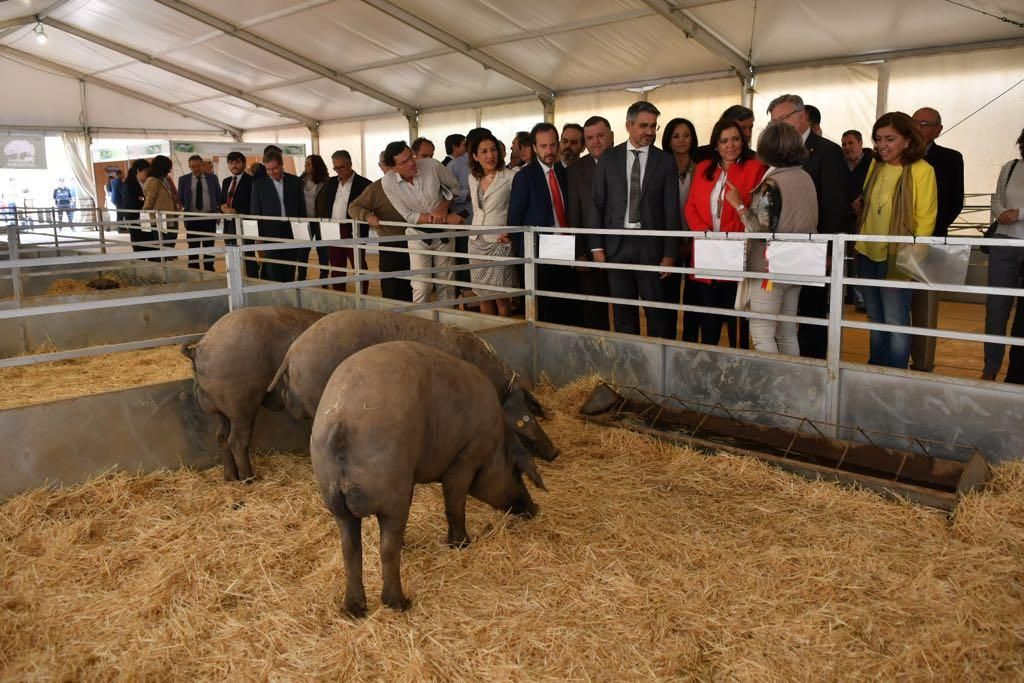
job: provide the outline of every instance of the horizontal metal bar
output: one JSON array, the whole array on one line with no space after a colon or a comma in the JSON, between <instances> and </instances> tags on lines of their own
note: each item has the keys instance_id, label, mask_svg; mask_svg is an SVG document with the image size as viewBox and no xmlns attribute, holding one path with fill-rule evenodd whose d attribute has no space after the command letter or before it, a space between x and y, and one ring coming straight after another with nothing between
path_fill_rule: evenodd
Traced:
<instances>
[{"instance_id":1,"label":"horizontal metal bar","mask_svg":"<svg viewBox=\"0 0 1024 683\"><path fill-rule=\"evenodd\" d=\"M540 265L553 265L569 267L578 267L649 272L663 272L698 275L705 279L725 278L730 279L750 279L780 281L787 283L820 283L827 284L831 279L827 276L813 276L793 274L767 273L748 271L736 271L701 269L690 267L631 264L624 264L611 262L571 261L548 259L534 259L534 263Z\"/></svg>"},{"instance_id":2,"label":"horizontal metal bar","mask_svg":"<svg viewBox=\"0 0 1024 683\"><path fill-rule=\"evenodd\" d=\"M61 361L82 357L86 357L126 351L137 350L182 343L200 339L204 333L196 333L176 336L97 346L53 352L0 359L0 368L15 367L39 363Z\"/></svg>"},{"instance_id":3,"label":"horizontal metal bar","mask_svg":"<svg viewBox=\"0 0 1024 683\"><path fill-rule=\"evenodd\" d=\"M533 296L540 297L606 303L689 312L705 313L729 317L736 317L789 322L818 326L827 327L829 321L825 318L815 318L800 316L790 316L779 314L758 313L731 309L689 305L636 299L625 299L593 295L573 294L543 290L536 290Z\"/></svg>"},{"instance_id":4,"label":"horizontal metal bar","mask_svg":"<svg viewBox=\"0 0 1024 683\"><path fill-rule=\"evenodd\" d=\"M942 339L949 339L1016 346L1024 346L1024 338L1019 337L983 334L957 331L953 330L926 328L866 322L842 320L840 325L844 328L856 329L922 336L934 337Z\"/></svg>"},{"instance_id":5,"label":"horizontal metal bar","mask_svg":"<svg viewBox=\"0 0 1024 683\"><path fill-rule=\"evenodd\" d=\"M844 278L844 284L854 286L933 291L980 294L1014 296L1024 296L1024 288L993 287L977 285L955 285L943 284L931 285L914 281L854 278Z\"/></svg>"},{"instance_id":6,"label":"horizontal metal bar","mask_svg":"<svg viewBox=\"0 0 1024 683\"><path fill-rule=\"evenodd\" d=\"M403 313L422 310L429 310L441 308L448 308L453 306L526 295L527 290L513 290L509 293L502 293L460 298L455 298L406 306L401 306L390 309L392 312Z\"/></svg>"},{"instance_id":7,"label":"horizontal metal bar","mask_svg":"<svg viewBox=\"0 0 1024 683\"><path fill-rule=\"evenodd\" d=\"M11 309L0 310L0 319L16 318L60 313L77 312L89 310L97 310L143 304L154 304L175 301L222 297L226 297L228 293L228 288L200 290L200 291L118 298L100 301L26 307Z\"/></svg>"}]
</instances>

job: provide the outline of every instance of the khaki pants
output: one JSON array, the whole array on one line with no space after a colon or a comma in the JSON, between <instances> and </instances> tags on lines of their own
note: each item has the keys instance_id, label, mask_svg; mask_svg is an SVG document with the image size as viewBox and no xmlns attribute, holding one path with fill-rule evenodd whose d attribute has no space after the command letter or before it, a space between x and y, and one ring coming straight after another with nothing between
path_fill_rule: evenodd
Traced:
<instances>
[{"instance_id":1,"label":"khaki pants","mask_svg":"<svg viewBox=\"0 0 1024 683\"><path fill-rule=\"evenodd\" d=\"M938 321L939 292L933 291L913 290L911 301L911 324L916 327L936 329ZM935 364L935 355L937 338L928 336L919 336L915 335L912 340L911 353L911 369L924 372L932 372Z\"/></svg>"},{"instance_id":2,"label":"khaki pants","mask_svg":"<svg viewBox=\"0 0 1024 683\"><path fill-rule=\"evenodd\" d=\"M409 253L410 269L415 270L431 268L440 268L451 267L455 261L454 253L455 247L454 240L449 240L446 244L439 239L429 240L420 240L410 239L408 245L410 249L431 250L434 254ZM426 281L412 280L412 300L414 304L424 303L429 300L431 292L436 289L438 301L444 301L454 298L454 286L437 284ZM453 271L441 271L436 273L420 276L447 280L452 280ZM407 235L421 235L412 228L407 228Z\"/></svg>"}]
</instances>

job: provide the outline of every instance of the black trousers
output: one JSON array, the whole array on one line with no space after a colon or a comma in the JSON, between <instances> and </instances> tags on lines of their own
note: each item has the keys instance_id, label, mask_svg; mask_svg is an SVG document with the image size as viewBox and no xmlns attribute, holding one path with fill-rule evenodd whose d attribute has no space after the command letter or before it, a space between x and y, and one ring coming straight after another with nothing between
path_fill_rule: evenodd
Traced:
<instances>
[{"instance_id":1,"label":"black trousers","mask_svg":"<svg viewBox=\"0 0 1024 683\"><path fill-rule=\"evenodd\" d=\"M666 292L657 272L608 269L609 290L612 297L618 298L662 302L666 301ZM639 248L638 240L634 238L624 238L615 252L607 258L610 263L641 265L657 265L658 260L644 255ZM669 339L675 339L675 328L668 310L644 307L648 336ZM639 309L636 305L613 304L614 331L629 334L640 334Z\"/></svg>"},{"instance_id":2,"label":"black trousers","mask_svg":"<svg viewBox=\"0 0 1024 683\"><path fill-rule=\"evenodd\" d=\"M798 332L798 338L800 349L800 355L804 357L824 359L826 357L828 334L827 327L810 325L799 325ZM830 287L808 287L801 287L797 315L818 318L827 318Z\"/></svg>"},{"instance_id":3,"label":"black trousers","mask_svg":"<svg viewBox=\"0 0 1024 683\"><path fill-rule=\"evenodd\" d=\"M671 303L679 304L681 299L683 280L682 274L677 274L673 273L666 278L660 281L663 289L666 302ZM665 310L667 319L673 331L673 338L675 338L675 332L678 326L679 318L679 310Z\"/></svg>"},{"instance_id":4,"label":"black trousers","mask_svg":"<svg viewBox=\"0 0 1024 683\"><path fill-rule=\"evenodd\" d=\"M576 270L577 286L578 292L585 295L602 296L609 296L608 278L606 269L588 268L587 270ZM591 329L610 330L608 304L603 302L583 301L582 306L582 326ZM576 260L589 260L589 256L579 255Z\"/></svg>"},{"instance_id":5,"label":"black trousers","mask_svg":"<svg viewBox=\"0 0 1024 683\"><path fill-rule=\"evenodd\" d=\"M700 339L701 322L706 314L687 310L689 306L700 305L700 284L691 279L687 279L682 293L683 310L682 319L682 340L686 342L697 343Z\"/></svg>"},{"instance_id":6,"label":"black trousers","mask_svg":"<svg viewBox=\"0 0 1024 683\"><path fill-rule=\"evenodd\" d=\"M538 311L537 316L538 320L563 325L578 326L582 325L583 319L581 308L576 301L569 299L542 297L538 297L537 302ZM536 269L537 289L571 294L578 293L576 271L572 266L538 265Z\"/></svg>"},{"instance_id":7,"label":"black trousers","mask_svg":"<svg viewBox=\"0 0 1024 683\"><path fill-rule=\"evenodd\" d=\"M381 290L384 297L395 300L411 302L412 298L411 284L408 280L399 278L385 278L380 281ZM403 252L380 251L378 255L378 265L380 273L410 270L409 253ZM385 244L390 247L404 248L408 245L406 241L394 241Z\"/></svg>"},{"instance_id":8,"label":"black trousers","mask_svg":"<svg viewBox=\"0 0 1024 683\"><path fill-rule=\"evenodd\" d=\"M1016 346L1011 346L1009 352L1009 363L1005 383L1024 384L1024 347ZM1017 297L1016 306L1010 333L1013 337L1024 337L1024 297Z\"/></svg>"},{"instance_id":9,"label":"black trousers","mask_svg":"<svg viewBox=\"0 0 1024 683\"><path fill-rule=\"evenodd\" d=\"M188 248L213 248L215 239L192 235L192 231L215 233L217 220L191 220L181 224L185 227ZM213 272L215 257L211 254L197 254L188 256L188 268L202 269Z\"/></svg>"},{"instance_id":10,"label":"black trousers","mask_svg":"<svg viewBox=\"0 0 1024 683\"><path fill-rule=\"evenodd\" d=\"M737 316L703 313L698 315L697 322L700 343L717 346L720 341L722 325L725 324L730 347L749 349L749 324L745 318L737 325ZM738 283L729 281L720 281L702 282L695 280L688 280L686 284L687 291L692 289L692 305L730 309L734 308ZM697 341L689 339L685 341Z\"/></svg>"}]
</instances>

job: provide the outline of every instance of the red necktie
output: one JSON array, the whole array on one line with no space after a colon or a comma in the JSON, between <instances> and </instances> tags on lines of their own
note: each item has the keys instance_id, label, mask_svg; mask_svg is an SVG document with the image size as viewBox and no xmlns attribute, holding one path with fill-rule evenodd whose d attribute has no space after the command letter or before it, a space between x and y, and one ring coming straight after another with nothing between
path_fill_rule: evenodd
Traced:
<instances>
[{"instance_id":1,"label":"red necktie","mask_svg":"<svg viewBox=\"0 0 1024 683\"><path fill-rule=\"evenodd\" d=\"M227 194L226 203L229 207L233 207L233 200L234 196L237 186L238 180L238 176L233 176L232 181Z\"/></svg>"},{"instance_id":2,"label":"red necktie","mask_svg":"<svg viewBox=\"0 0 1024 683\"><path fill-rule=\"evenodd\" d=\"M557 179L552 168L548 173L549 186L551 193L555 219L558 227L566 227L567 223L564 203Z\"/></svg>"}]
</instances>

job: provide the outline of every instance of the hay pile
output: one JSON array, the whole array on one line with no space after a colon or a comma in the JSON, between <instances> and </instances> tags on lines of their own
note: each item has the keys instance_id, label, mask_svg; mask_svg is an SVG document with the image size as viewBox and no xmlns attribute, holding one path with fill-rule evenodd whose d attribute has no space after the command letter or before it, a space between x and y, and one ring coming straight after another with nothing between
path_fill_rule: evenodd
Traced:
<instances>
[{"instance_id":1,"label":"hay pile","mask_svg":"<svg viewBox=\"0 0 1024 683\"><path fill-rule=\"evenodd\" d=\"M46 296L86 293L96 291L89 288L86 283L88 281L69 278L60 278L55 280L50 284L45 293Z\"/></svg>"},{"instance_id":2,"label":"hay pile","mask_svg":"<svg viewBox=\"0 0 1024 683\"><path fill-rule=\"evenodd\" d=\"M178 345L123 352L16 367L0 368L0 409L4 409L127 388L148 384L191 377L191 367L188 360L180 353ZM36 351L40 353L54 350L53 348L43 348Z\"/></svg>"},{"instance_id":3,"label":"hay pile","mask_svg":"<svg viewBox=\"0 0 1024 683\"><path fill-rule=\"evenodd\" d=\"M443 547L444 516L438 487L419 487L407 533L402 574L414 608L405 614L380 608L376 524L365 522L365 577L371 615L361 622L339 615L344 580L337 529L319 501L307 458L279 454L257 459L260 481L249 488L223 483L220 470L171 472L142 477L116 474L58 492L34 491L0 506L0 678L9 679L423 680L712 679L1020 679L1024 674L1024 464L999 468L991 492L967 499L952 522L943 514L829 484L804 481L743 458L703 456L628 432L585 426L569 415L591 387L579 385L542 395L557 412L548 427L564 455L542 469L550 491L536 496L542 512L534 521L510 520L476 503L468 510L473 546L461 552Z\"/></svg>"}]
</instances>

